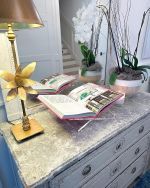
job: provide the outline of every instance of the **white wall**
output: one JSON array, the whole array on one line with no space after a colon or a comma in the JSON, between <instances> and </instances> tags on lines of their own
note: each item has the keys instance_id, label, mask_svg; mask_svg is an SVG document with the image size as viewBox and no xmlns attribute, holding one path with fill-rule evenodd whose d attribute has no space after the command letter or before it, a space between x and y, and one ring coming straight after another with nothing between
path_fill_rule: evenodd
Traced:
<instances>
[{"instance_id":1,"label":"white wall","mask_svg":"<svg viewBox=\"0 0 150 188\"><path fill-rule=\"evenodd\" d=\"M149 8L150 6L150 0L131 0L131 11L129 16L129 20L130 36L130 45L132 50L134 50L136 45L137 39L137 37L138 33L142 18L143 12ZM150 59L142 59L142 53L144 42L144 40L146 32L147 21L148 19L146 19L145 22L143 29L142 36L141 34L141 39L139 45L139 49L137 54L139 59L139 62L141 65L148 64L150 65ZM121 13L125 13L126 8L128 0L120 0L121 7L120 8ZM148 87L149 83L147 82L143 84L143 88L144 90L148 90ZM148 16L146 17L148 18Z\"/></svg>"},{"instance_id":2,"label":"white wall","mask_svg":"<svg viewBox=\"0 0 150 188\"><path fill-rule=\"evenodd\" d=\"M79 49L78 44L75 43L74 38L74 30L73 25L72 18L76 16L76 13L80 7L81 8L84 4L85 6L91 1L89 0L60 0L60 9L61 29L62 39L65 45L70 51L75 58L77 63L80 64L82 57Z\"/></svg>"},{"instance_id":3,"label":"white wall","mask_svg":"<svg viewBox=\"0 0 150 188\"><path fill-rule=\"evenodd\" d=\"M77 10L83 6L83 5L87 5L90 1L91 0L60 0L60 9L62 13L63 11L63 15L67 18L68 22L72 25L72 19L76 14Z\"/></svg>"},{"instance_id":4,"label":"white wall","mask_svg":"<svg viewBox=\"0 0 150 188\"><path fill-rule=\"evenodd\" d=\"M82 57L81 53L79 49L79 45L75 42L74 37L74 29L73 25L72 18L76 16L76 12L81 8L83 7L83 5L87 6L91 0L60 0L60 4L61 22L61 28L62 38L65 44L68 48L72 54L75 58L77 63L80 64L81 62ZM98 53L96 60L101 63L101 64L103 68L102 75L102 79L104 79L105 69L106 56L107 42L107 31L108 29L106 19L103 19L102 25L101 28L101 32L99 38L99 53L102 52L103 54L101 57ZM103 4L105 4L107 7L109 4L109 0L101 0ZM90 15L89 16L90 18Z\"/></svg>"}]
</instances>

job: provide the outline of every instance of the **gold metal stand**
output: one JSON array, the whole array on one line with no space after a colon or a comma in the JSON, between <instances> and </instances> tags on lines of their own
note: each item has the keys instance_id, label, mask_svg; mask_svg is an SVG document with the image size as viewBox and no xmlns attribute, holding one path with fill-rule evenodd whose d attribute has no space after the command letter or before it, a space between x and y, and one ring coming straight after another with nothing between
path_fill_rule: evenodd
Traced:
<instances>
[{"instance_id":1,"label":"gold metal stand","mask_svg":"<svg viewBox=\"0 0 150 188\"><path fill-rule=\"evenodd\" d=\"M33 119L29 119L27 115L26 114L25 105L23 100L21 100L21 104L23 113L22 123L14 125L11 129L12 132L16 140L19 142L30 137L35 135L44 131L44 130L41 126L37 121ZM15 47L14 41L15 43L15 34L13 30L12 29L12 25L10 24L8 24L8 29L7 36L11 44L13 55L15 68L17 71L18 67L16 52Z\"/></svg>"}]
</instances>

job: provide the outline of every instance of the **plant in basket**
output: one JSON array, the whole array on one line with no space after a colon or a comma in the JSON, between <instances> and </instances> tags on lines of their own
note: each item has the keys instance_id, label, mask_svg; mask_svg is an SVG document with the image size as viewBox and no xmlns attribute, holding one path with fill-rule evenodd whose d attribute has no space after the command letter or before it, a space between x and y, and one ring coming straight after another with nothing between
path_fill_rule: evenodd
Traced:
<instances>
[{"instance_id":1,"label":"plant in basket","mask_svg":"<svg viewBox=\"0 0 150 188\"><path fill-rule=\"evenodd\" d=\"M102 67L98 61L96 61L96 57L98 53L98 49L99 37L101 27L103 16L100 12L98 8L96 6L96 1L92 0L87 7L83 6L82 8L77 11L76 15L77 16L72 19L74 24L75 36L75 41L79 44L80 48L80 51L83 57L80 68L79 72L79 76L82 81L85 82L96 82L100 80L100 78Z\"/></svg>"}]
</instances>

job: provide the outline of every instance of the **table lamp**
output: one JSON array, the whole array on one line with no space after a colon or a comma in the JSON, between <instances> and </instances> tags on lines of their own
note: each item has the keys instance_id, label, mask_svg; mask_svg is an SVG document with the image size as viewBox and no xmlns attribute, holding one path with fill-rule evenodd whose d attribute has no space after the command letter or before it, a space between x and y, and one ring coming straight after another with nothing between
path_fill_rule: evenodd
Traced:
<instances>
[{"instance_id":1,"label":"table lamp","mask_svg":"<svg viewBox=\"0 0 150 188\"><path fill-rule=\"evenodd\" d=\"M26 93L36 94L35 93L37 92L33 90L31 86L35 83L31 80L29 78L34 70L36 65L36 63L32 63L30 64L22 70L17 61L15 46L14 41L15 43L15 35L14 30L26 29L35 28L43 26L42 20L41 19L32 0L0 0L0 30L2 30L7 31L7 35L9 42L10 40L13 55L15 68L16 72L15 76L10 73L6 71L0 71L0 77L6 81L8 82L7 85L7 89L11 89L8 93L7 99L10 100L18 96L20 97L23 114L22 122L23 123L12 126L11 130L13 134L17 141L21 141L38 133L43 132L43 129L37 121L33 119L29 119L26 113L24 101L26 98Z\"/></svg>"}]
</instances>

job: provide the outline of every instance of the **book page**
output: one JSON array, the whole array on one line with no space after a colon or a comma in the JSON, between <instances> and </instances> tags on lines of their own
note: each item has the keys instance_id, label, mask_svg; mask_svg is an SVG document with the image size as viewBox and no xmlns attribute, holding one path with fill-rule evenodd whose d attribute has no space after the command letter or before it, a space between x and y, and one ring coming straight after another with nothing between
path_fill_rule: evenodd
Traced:
<instances>
[{"instance_id":1,"label":"book page","mask_svg":"<svg viewBox=\"0 0 150 188\"><path fill-rule=\"evenodd\" d=\"M92 111L85 107L81 104L75 101L71 98L67 96L63 95L42 95L38 96L38 98L55 113L60 117L63 118L68 118L73 117L71 118L80 117L96 115Z\"/></svg>"},{"instance_id":2,"label":"book page","mask_svg":"<svg viewBox=\"0 0 150 188\"><path fill-rule=\"evenodd\" d=\"M123 95L119 93L111 90L106 90L106 91L96 96L94 96L89 99L88 100L86 103L86 107L91 110L97 114L98 113L102 110L107 106L110 104L111 104L122 96Z\"/></svg>"},{"instance_id":3,"label":"book page","mask_svg":"<svg viewBox=\"0 0 150 188\"><path fill-rule=\"evenodd\" d=\"M89 83L86 84L77 88L73 90L69 93L69 97L70 97L76 101L80 102L81 103L87 108L97 114L107 106L113 102L114 101L118 99L122 94L116 92L100 86L95 84Z\"/></svg>"},{"instance_id":4,"label":"book page","mask_svg":"<svg viewBox=\"0 0 150 188\"><path fill-rule=\"evenodd\" d=\"M39 83L40 82L36 82L36 84L32 86L33 89L39 91L45 90L43 91L47 90L48 91L53 91L53 92L56 90L47 85Z\"/></svg>"},{"instance_id":5,"label":"book page","mask_svg":"<svg viewBox=\"0 0 150 188\"><path fill-rule=\"evenodd\" d=\"M101 87L98 85L90 83L86 83L88 84L85 84L72 90L69 94L68 96L75 100L76 101L86 103L86 101L90 99L92 96L92 98L108 90L108 89Z\"/></svg>"},{"instance_id":6,"label":"book page","mask_svg":"<svg viewBox=\"0 0 150 188\"><path fill-rule=\"evenodd\" d=\"M45 85L50 87L51 88L55 89L56 91L60 89L60 88L66 84L67 84L73 81L74 79L75 81L75 76L71 76L63 74L61 75L55 76L48 80L45 84Z\"/></svg>"}]
</instances>

